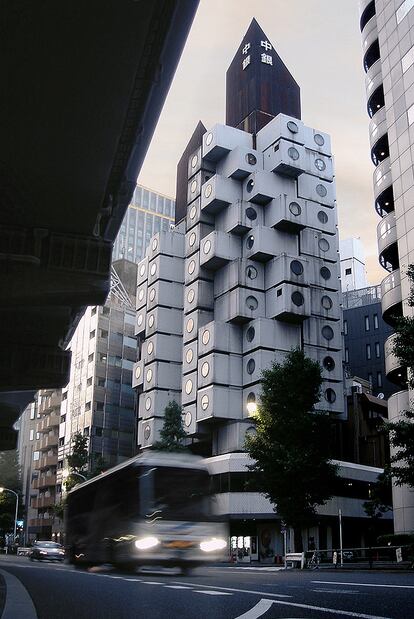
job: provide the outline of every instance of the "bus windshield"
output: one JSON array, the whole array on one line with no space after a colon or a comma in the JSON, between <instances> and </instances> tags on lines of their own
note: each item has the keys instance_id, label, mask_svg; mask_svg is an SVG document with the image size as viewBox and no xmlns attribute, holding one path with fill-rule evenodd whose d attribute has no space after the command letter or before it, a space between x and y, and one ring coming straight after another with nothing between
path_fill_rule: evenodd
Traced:
<instances>
[{"instance_id":1,"label":"bus windshield","mask_svg":"<svg viewBox=\"0 0 414 619\"><path fill-rule=\"evenodd\" d=\"M174 467L158 467L151 470L152 484L152 496L147 509L147 518L153 514L157 519L168 520L176 520L199 521L209 519L209 490L210 482L208 473L202 470Z\"/></svg>"}]
</instances>

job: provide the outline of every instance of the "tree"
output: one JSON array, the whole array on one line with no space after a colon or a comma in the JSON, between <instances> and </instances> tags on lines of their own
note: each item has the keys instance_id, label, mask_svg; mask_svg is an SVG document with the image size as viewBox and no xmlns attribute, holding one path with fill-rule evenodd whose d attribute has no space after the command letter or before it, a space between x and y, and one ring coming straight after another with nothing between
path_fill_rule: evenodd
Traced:
<instances>
[{"instance_id":1,"label":"tree","mask_svg":"<svg viewBox=\"0 0 414 619\"><path fill-rule=\"evenodd\" d=\"M0 486L17 492L19 496L19 512L22 513L23 507L21 497L21 472L18 458L18 454L16 450L0 451ZM4 534L5 532L13 530L14 523L16 499L13 494L5 491L0 493L0 531Z\"/></svg>"},{"instance_id":2,"label":"tree","mask_svg":"<svg viewBox=\"0 0 414 619\"><path fill-rule=\"evenodd\" d=\"M86 467L88 463L88 438L77 431L72 438L72 450L71 454L67 456L67 461L69 469L69 473L64 483L66 492L68 492L78 484L81 480L79 475L86 477ZM63 519L66 502L66 497L54 506L54 513L58 518Z\"/></svg>"},{"instance_id":3,"label":"tree","mask_svg":"<svg viewBox=\"0 0 414 619\"><path fill-rule=\"evenodd\" d=\"M368 531L369 535L369 544L372 545L375 541L374 537L376 532L378 522L384 514L392 509L391 488L391 478L389 470L386 468L383 473L379 473L376 483L371 488L370 499L362 504L365 512L370 519L370 526Z\"/></svg>"},{"instance_id":4,"label":"tree","mask_svg":"<svg viewBox=\"0 0 414 619\"><path fill-rule=\"evenodd\" d=\"M389 433L390 443L393 449L390 461L390 473L394 482L398 486L406 484L414 488L414 410L402 411L399 421L386 422L386 428ZM409 388L414 390L414 316L409 317L401 317L397 318L396 335L394 342L393 351L403 367L409 368L407 382ZM410 293L407 300L410 307L414 307L414 265L409 265L407 273L410 283Z\"/></svg>"},{"instance_id":5,"label":"tree","mask_svg":"<svg viewBox=\"0 0 414 619\"><path fill-rule=\"evenodd\" d=\"M296 349L288 353L283 364L276 363L262 373L262 392L256 418L256 433L247 437L246 444L247 451L255 462L249 468L257 477L260 491L269 499L284 522L295 529L295 547L300 551L302 547L300 529L310 524L315 518L317 506L322 505L331 497L335 481L338 477L337 468L329 459L330 453L330 437L332 421L328 415L315 409L319 401L322 382L322 371L318 363L306 357L303 351Z\"/></svg>"},{"instance_id":6,"label":"tree","mask_svg":"<svg viewBox=\"0 0 414 619\"><path fill-rule=\"evenodd\" d=\"M171 452L178 452L186 451L187 449L183 444L183 440L188 436L183 428L182 413L181 407L174 401L170 401L164 412L164 423L160 433L161 440L153 444L153 449Z\"/></svg>"}]
</instances>

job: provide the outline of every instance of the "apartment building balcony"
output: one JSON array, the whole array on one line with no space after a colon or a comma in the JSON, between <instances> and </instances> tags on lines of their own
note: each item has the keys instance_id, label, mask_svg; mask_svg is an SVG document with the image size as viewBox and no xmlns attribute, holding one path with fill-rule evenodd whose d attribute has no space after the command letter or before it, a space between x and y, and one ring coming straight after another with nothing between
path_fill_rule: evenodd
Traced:
<instances>
[{"instance_id":1,"label":"apartment building balcony","mask_svg":"<svg viewBox=\"0 0 414 619\"><path fill-rule=\"evenodd\" d=\"M378 142L387 132L387 127L386 114L385 107L382 107L374 114L369 124L369 132L370 146L372 150Z\"/></svg>"},{"instance_id":2,"label":"apartment building balcony","mask_svg":"<svg viewBox=\"0 0 414 619\"><path fill-rule=\"evenodd\" d=\"M384 278L381 283L381 295L382 313L384 321L391 326L395 327L396 322L396 318L402 316L402 297L401 286L400 269L397 269Z\"/></svg>"},{"instance_id":3,"label":"apartment building balcony","mask_svg":"<svg viewBox=\"0 0 414 619\"><path fill-rule=\"evenodd\" d=\"M385 363L385 369L388 380L394 384L402 387L406 387L407 381L407 369L402 365L393 352L395 341L397 334L393 334L387 338L384 345Z\"/></svg>"},{"instance_id":4,"label":"apartment building balcony","mask_svg":"<svg viewBox=\"0 0 414 619\"><path fill-rule=\"evenodd\" d=\"M365 78L365 83L368 100L372 94L383 82L382 72L381 65L381 60L379 59L367 70Z\"/></svg>"},{"instance_id":5,"label":"apartment building balcony","mask_svg":"<svg viewBox=\"0 0 414 619\"><path fill-rule=\"evenodd\" d=\"M410 409L410 399L408 390L402 390L391 395L388 400L388 419L391 421L397 421L401 416L402 412Z\"/></svg>"},{"instance_id":6,"label":"apartment building balcony","mask_svg":"<svg viewBox=\"0 0 414 619\"><path fill-rule=\"evenodd\" d=\"M41 415L46 413L46 411L52 410L60 407L62 399L61 392L55 392L48 396L42 396L41 401L39 405L39 412Z\"/></svg>"},{"instance_id":7,"label":"apartment building balcony","mask_svg":"<svg viewBox=\"0 0 414 619\"><path fill-rule=\"evenodd\" d=\"M376 168L373 175L373 179L374 195L376 201L382 193L392 185L392 179L390 161L390 157L388 157L380 162Z\"/></svg>"},{"instance_id":8,"label":"apartment building balcony","mask_svg":"<svg viewBox=\"0 0 414 619\"><path fill-rule=\"evenodd\" d=\"M398 269L399 265L399 261L397 239L398 241L395 213L391 212L380 221L377 227L377 233L379 257L380 262L383 267L390 271Z\"/></svg>"},{"instance_id":9,"label":"apartment building balcony","mask_svg":"<svg viewBox=\"0 0 414 619\"><path fill-rule=\"evenodd\" d=\"M365 26L370 18L371 19L375 14L375 0L360 0L360 11L361 15L360 22L360 27L362 33Z\"/></svg>"},{"instance_id":10,"label":"apartment building balcony","mask_svg":"<svg viewBox=\"0 0 414 619\"><path fill-rule=\"evenodd\" d=\"M52 454L54 455L47 456L39 459L35 464L35 470L39 470L50 467L55 466L57 466L57 463L58 459L57 454Z\"/></svg>"},{"instance_id":11,"label":"apartment building balcony","mask_svg":"<svg viewBox=\"0 0 414 619\"><path fill-rule=\"evenodd\" d=\"M368 20L363 29L361 33L362 38L363 56L366 52L371 46L378 38L377 20L375 15Z\"/></svg>"},{"instance_id":12,"label":"apartment building balcony","mask_svg":"<svg viewBox=\"0 0 414 619\"><path fill-rule=\"evenodd\" d=\"M55 498L56 497L53 496L49 497L40 497L32 500L32 502L31 507L35 509L39 509L51 507L55 505Z\"/></svg>"},{"instance_id":13,"label":"apartment building balcony","mask_svg":"<svg viewBox=\"0 0 414 619\"><path fill-rule=\"evenodd\" d=\"M39 478L33 480L32 485L33 489L40 489L48 487L54 487L56 484L56 474L52 474L54 475L42 475L38 477Z\"/></svg>"},{"instance_id":14,"label":"apartment building balcony","mask_svg":"<svg viewBox=\"0 0 414 619\"><path fill-rule=\"evenodd\" d=\"M36 518L32 519L29 519L29 526L32 527L44 528L53 526L52 525L52 518L43 519L41 518Z\"/></svg>"},{"instance_id":15,"label":"apartment building balcony","mask_svg":"<svg viewBox=\"0 0 414 619\"><path fill-rule=\"evenodd\" d=\"M42 438L39 442L39 449L42 450L48 449L51 447L57 447L58 443L58 435L52 435L48 435L43 437Z\"/></svg>"},{"instance_id":16,"label":"apartment building balcony","mask_svg":"<svg viewBox=\"0 0 414 619\"><path fill-rule=\"evenodd\" d=\"M39 420L37 427L37 432L45 432L59 426L60 422L60 414L55 412L49 414L44 416L43 418Z\"/></svg>"}]
</instances>

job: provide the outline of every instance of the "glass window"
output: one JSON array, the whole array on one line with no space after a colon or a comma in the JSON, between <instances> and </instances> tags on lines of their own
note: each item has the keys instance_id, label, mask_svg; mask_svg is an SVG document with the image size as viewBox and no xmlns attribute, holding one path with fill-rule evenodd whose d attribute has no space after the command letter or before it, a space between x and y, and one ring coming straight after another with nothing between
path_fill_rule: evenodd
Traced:
<instances>
[{"instance_id":1,"label":"glass window","mask_svg":"<svg viewBox=\"0 0 414 619\"><path fill-rule=\"evenodd\" d=\"M88 362L92 362L94 358L94 354L92 352L88 357Z\"/></svg>"},{"instance_id":2,"label":"glass window","mask_svg":"<svg viewBox=\"0 0 414 619\"><path fill-rule=\"evenodd\" d=\"M344 320L343 327L344 325L344 335L348 335L348 324L347 320Z\"/></svg>"},{"instance_id":3,"label":"glass window","mask_svg":"<svg viewBox=\"0 0 414 619\"><path fill-rule=\"evenodd\" d=\"M345 275L351 275L352 273L352 268L346 268L345 271Z\"/></svg>"},{"instance_id":4,"label":"glass window","mask_svg":"<svg viewBox=\"0 0 414 619\"><path fill-rule=\"evenodd\" d=\"M382 387L382 373L383 372L379 371L377 373L377 385L378 387Z\"/></svg>"},{"instance_id":5,"label":"glass window","mask_svg":"<svg viewBox=\"0 0 414 619\"><path fill-rule=\"evenodd\" d=\"M103 411L104 409L104 403L102 402L97 401L96 404L96 410L99 411Z\"/></svg>"},{"instance_id":6,"label":"glass window","mask_svg":"<svg viewBox=\"0 0 414 619\"><path fill-rule=\"evenodd\" d=\"M414 121L414 105L412 105L408 110L408 122L410 126Z\"/></svg>"},{"instance_id":7,"label":"glass window","mask_svg":"<svg viewBox=\"0 0 414 619\"><path fill-rule=\"evenodd\" d=\"M367 360L370 360L371 358L371 348L370 344L367 344L366 347L366 356Z\"/></svg>"},{"instance_id":8,"label":"glass window","mask_svg":"<svg viewBox=\"0 0 414 619\"><path fill-rule=\"evenodd\" d=\"M376 314L374 314L373 319L374 325L374 329L378 329L379 328L378 315Z\"/></svg>"},{"instance_id":9,"label":"glass window","mask_svg":"<svg viewBox=\"0 0 414 619\"><path fill-rule=\"evenodd\" d=\"M365 331L369 331L370 329L370 325L369 316L365 316Z\"/></svg>"},{"instance_id":10,"label":"glass window","mask_svg":"<svg viewBox=\"0 0 414 619\"><path fill-rule=\"evenodd\" d=\"M404 0L404 1L401 5L396 12L397 25L398 24L405 18L405 17L414 5L414 0Z\"/></svg>"},{"instance_id":11,"label":"glass window","mask_svg":"<svg viewBox=\"0 0 414 619\"><path fill-rule=\"evenodd\" d=\"M35 417L35 410L34 406L32 406L30 412L30 418L32 421Z\"/></svg>"},{"instance_id":12,"label":"glass window","mask_svg":"<svg viewBox=\"0 0 414 619\"><path fill-rule=\"evenodd\" d=\"M345 362L348 363L349 363L349 349L347 348L345 348Z\"/></svg>"},{"instance_id":13,"label":"glass window","mask_svg":"<svg viewBox=\"0 0 414 619\"><path fill-rule=\"evenodd\" d=\"M149 194L148 190L144 189L143 190L142 203L142 207L146 209L150 208L149 207Z\"/></svg>"},{"instance_id":14,"label":"glass window","mask_svg":"<svg viewBox=\"0 0 414 619\"><path fill-rule=\"evenodd\" d=\"M376 342L375 345L375 354L377 358L380 358L380 346L379 342Z\"/></svg>"},{"instance_id":15,"label":"glass window","mask_svg":"<svg viewBox=\"0 0 414 619\"><path fill-rule=\"evenodd\" d=\"M32 441L34 440L34 430L32 430L34 429L30 430L30 435L29 440Z\"/></svg>"},{"instance_id":16,"label":"glass window","mask_svg":"<svg viewBox=\"0 0 414 619\"><path fill-rule=\"evenodd\" d=\"M40 457L40 453L39 451L35 451L34 453L33 451L33 461L38 461Z\"/></svg>"},{"instance_id":17,"label":"glass window","mask_svg":"<svg viewBox=\"0 0 414 619\"><path fill-rule=\"evenodd\" d=\"M414 63L414 47L410 47L412 48L403 56L402 61L402 68L403 72L406 72L410 66Z\"/></svg>"},{"instance_id":18,"label":"glass window","mask_svg":"<svg viewBox=\"0 0 414 619\"><path fill-rule=\"evenodd\" d=\"M94 338L96 334L95 330L91 331L90 334L89 339L93 339Z\"/></svg>"},{"instance_id":19,"label":"glass window","mask_svg":"<svg viewBox=\"0 0 414 619\"><path fill-rule=\"evenodd\" d=\"M156 201L157 197L155 193L151 192L150 195L150 201L149 206L150 210L155 212L156 210Z\"/></svg>"},{"instance_id":20,"label":"glass window","mask_svg":"<svg viewBox=\"0 0 414 619\"><path fill-rule=\"evenodd\" d=\"M373 379L372 373L368 373L368 380L372 385Z\"/></svg>"}]
</instances>

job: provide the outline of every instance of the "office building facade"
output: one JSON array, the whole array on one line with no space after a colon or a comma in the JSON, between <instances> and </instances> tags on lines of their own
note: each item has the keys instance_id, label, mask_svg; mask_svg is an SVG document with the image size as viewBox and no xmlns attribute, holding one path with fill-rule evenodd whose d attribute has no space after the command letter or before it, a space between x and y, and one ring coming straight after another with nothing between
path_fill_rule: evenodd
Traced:
<instances>
[{"instance_id":1,"label":"office building facade","mask_svg":"<svg viewBox=\"0 0 414 619\"><path fill-rule=\"evenodd\" d=\"M368 287L368 284L366 276L365 259L363 246L360 238L341 239L339 244L341 273L341 288L343 293L350 291Z\"/></svg>"},{"instance_id":2,"label":"office building facade","mask_svg":"<svg viewBox=\"0 0 414 619\"><path fill-rule=\"evenodd\" d=\"M133 262L139 262L145 255L146 249L152 236L161 231L167 231L174 222L175 212L175 203L173 199L139 185L137 185L114 243L112 255L112 261L123 259Z\"/></svg>"},{"instance_id":3,"label":"office building facade","mask_svg":"<svg viewBox=\"0 0 414 619\"><path fill-rule=\"evenodd\" d=\"M412 316L412 310L407 304L410 286L406 273L408 265L414 263L414 179L413 175L414 79L414 42L412 35L414 28L414 4L412 0L362 0L360 24L363 44L363 63L366 74L367 108L371 119L369 132L372 160L375 166L374 179L375 208L381 219L377 228L379 257L382 266L390 273L381 282L383 319L393 328L397 316ZM394 335L390 335L385 343L385 362L387 378L398 386L399 391L391 396L388 403L389 419L396 420L410 405L410 394L406 383L407 368L401 367L393 352ZM395 532L400 533L414 530L414 491L406 487L394 487L393 492Z\"/></svg>"}]
</instances>

